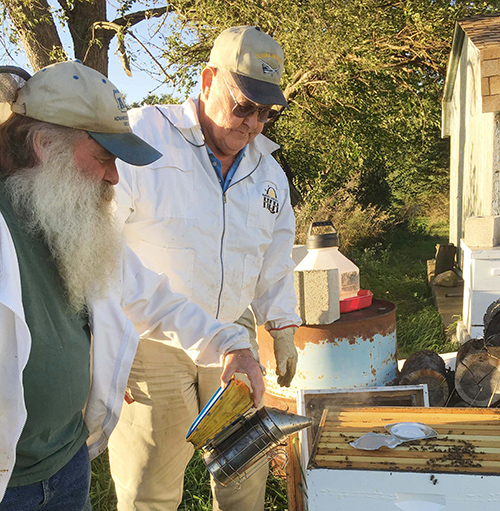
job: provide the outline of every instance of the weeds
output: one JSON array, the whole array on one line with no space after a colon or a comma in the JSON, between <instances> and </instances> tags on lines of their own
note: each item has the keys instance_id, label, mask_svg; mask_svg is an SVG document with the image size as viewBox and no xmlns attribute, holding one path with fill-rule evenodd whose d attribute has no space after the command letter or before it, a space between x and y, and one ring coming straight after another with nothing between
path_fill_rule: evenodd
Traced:
<instances>
[{"instance_id":1,"label":"weeds","mask_svg":"<svg viewBox=\"0 0 500 511\"><path fill-rule=\"evenodd\" d=\"M90 493L92 508L93 511L116 511L116 507L117 501L113 482L110 475L108 455L107 451L106 451L92 461L92 475Z\"/></svg>"},{"instance_id":2,"label":"weeds","mask_svg":"<svg viewBox=\"0 0 500 511\"><path fill-rule=\"evenodd\" d=\"M372 243L383 235L389 227L395 224L396 220L388 213L374 206L363 207L357 202L355 192L355 184L352 179L346 186L339 189L333 194L316 204L306 203L296 210L297 223L296 232L296 243L305 245L309 228L312 221L321 221L330 220L338 231L341 250L346 251L353 247L365 246Z\"/></svg>"}]
</instances>

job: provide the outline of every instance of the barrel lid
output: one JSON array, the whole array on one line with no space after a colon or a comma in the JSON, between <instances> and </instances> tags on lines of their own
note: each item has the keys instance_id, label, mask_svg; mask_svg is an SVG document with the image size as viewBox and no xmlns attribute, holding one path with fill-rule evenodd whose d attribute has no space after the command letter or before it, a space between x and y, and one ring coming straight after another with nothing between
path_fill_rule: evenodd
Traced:
<instances>
[{"instance_id":1,"label":"barrel lid","mask_svg":"<svg viewBox=\"0 0 500 511\"><path fill-rule=\"evenodd\" d=\"M307 249L314 249L334 247L339 247L339 239L338 234L335 229L331 221L322 221L320 222L312 222L308 232L308 235L306 245ZM333 232L330 232L322 234L312 234L312 229L315 227L320 227L322 226L327 226L331 227Z\"/></svg>"}]
</instances>

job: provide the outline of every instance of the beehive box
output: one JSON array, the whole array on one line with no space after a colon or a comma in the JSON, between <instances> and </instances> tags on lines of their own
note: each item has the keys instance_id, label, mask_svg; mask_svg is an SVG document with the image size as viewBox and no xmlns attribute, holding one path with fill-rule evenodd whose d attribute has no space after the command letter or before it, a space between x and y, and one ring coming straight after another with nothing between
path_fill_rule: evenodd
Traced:
<instances>
[{"instance_id":1,"label":"beehive box","mask_svg":"<svg viewBox=\"0 0 500 511\"><path fill-rule=\"evenodd\" d=\"M357 511L365 508L371 511L438 511L442 509L470 511L472 506L481 505L481 510L500 510L500 411L495 409L418 407L407 408L385 407L367 408L340 408L328 410L324 417L313 446L307 473L309 510ZM435 429L438 434L436 438L403 443L392 450L386 447L373 451L358 450L350 446L350 442L369 432L386 433L385 425L397 422L421 422Z\"/></svg>"}]
</instances>

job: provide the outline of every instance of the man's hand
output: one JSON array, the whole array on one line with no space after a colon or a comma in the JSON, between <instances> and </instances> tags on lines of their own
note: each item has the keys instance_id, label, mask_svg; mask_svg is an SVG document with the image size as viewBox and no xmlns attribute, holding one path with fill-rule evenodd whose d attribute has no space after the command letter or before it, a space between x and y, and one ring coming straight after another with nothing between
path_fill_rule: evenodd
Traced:
<instances>
[{"instance_id":1,"label":"man's hand","mask_svg":"<svg viewBox=\"0 0 500 511\"><path fill-rule=\"evenodd\" d=\"M241 349L227 353L224 358L224 364L221 379L223 386L227 385L231 377L236 373L243 373L247 375L252 387L254 404L257 408L261 402L264 395L265 387L262 371L259 364L254 358L250 349Z\"/></svg>"},{"instance_id":2,"label":"man's hand","mask_svg":"<svg viewBox=\"0 0 500 511\"><path fill-rule=\"evenodd\" d=\"M285 387L289 387L295 374L298 357L298 353L294 344L294 337L297 327L293 326L282 329L268 330L274 339L274 350L276 362L276 373L278 377L277 381L280 386Z\"/></svg>"}]
</instances>

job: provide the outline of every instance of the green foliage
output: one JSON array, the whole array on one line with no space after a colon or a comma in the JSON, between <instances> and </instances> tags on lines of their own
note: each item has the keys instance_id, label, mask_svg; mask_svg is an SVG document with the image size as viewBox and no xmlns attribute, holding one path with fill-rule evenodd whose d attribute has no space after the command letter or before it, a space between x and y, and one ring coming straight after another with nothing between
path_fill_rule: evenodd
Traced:
<instances>
[{"instance_id":1,"label":"green foliage","mask_svg":"<svg viewBox=\"0 0 500 511\"><path fill-rule=\"evenodd\" d=\"M117 501L113 482L110 475L108 455L107 451L106 451L93 460L91 465L92 471L90 494L92 507L93 511L116 511Z\"/></svg>"},{"instance_id":2,"label":"green foliage","mask_svg":"<svg viewBox=\"0 0 500 511\"><path fill-rule=\"evenodd\" d=\"M181 102L179 99L169 94L163 94L159 95L153 94L148 94L144 99L139 102L134 102L130 104L127 104L127 108L135 108L146 105L165 104L180 104Z\"/></svg>"},{"instance_id":3,"label":"green foliage","mask_svg":"<svg viewBox=\"0 0 500 511\"><path fill-rule=\"evenodd\" d=\"M421 196L448 187L448 145L440 139L441 93L450 51L455 19L476 13L496 12L499 1L399 0L299 0L263 0L251 2L236 0L222 2L174 0L171 4L178 14L177 31L165 40L165 60L177 74L177 79L188 83L200 63L207 61L212 42L222 29L239 24L256 24L279 41L285 52L286 61L283 83L291 107L269 131L269 135L279 143L295 175L294 182L309 206L318 205L355 176L354 199L363 207L371 205L393 212L402 205L418 201Z\"/></svg>"},{"instance_id":4,"label":"green foliage","mask_svg":"<svg viewBox=\"0 0 500 511\"><path fill-rule=\"evenodd\" d=\"M424 196L448 186L448 142L440 139L441 94L456 20L473 14L498 12L500 0L454 0L293 0L227 0L215 2L211 0L170 0L165 8L163 17L149 22L148 36L155 37L154 44L146 38L140 41L130 29L163 4L157 0L120 0L117 9L118 15L127 21L123 34L132 67L147 69L160 81L164 80L184 97L195 89L201 68L207 62L214 39L226 27L243 24L256 24L282 44L286 57L282 84L291 108L267 132L280 146L295 176L294 184L310 207L318 206L347 182L351 183L352 198L362 207L372 206L397 216L399 208L418 203ZM143 101L148 104L166 102L173 98L152 95ZM64 23L71 10L53 11ZM21 0L3 0L2 5L22 5ZM4 32L4 41L16 33Z\"/></svg>"},{"instance_id":5,"label":"green foliage","mask_svg":"<svg viewBox=\"0 0 500 511\"><path fill-rule=\"evenodd\" d=\"M202 460L201 451L197 451L191 460L186 470L183 497L182 502L178 509L181 511L210 511L212 508L212 499L210 489L210 481L208 473ZM279 477L271 472L268 478L266 489L265 502L265 509L271 511L285 511L287 507L286 481L283 477Z\"/></svg>"},{"instance_id":6,"label":"green foliage","mask_svg":"<svg viewBox=\"0 0 500 511\"><path fill-rule=\"evenodd\" d=\"M295 208L296 212L296 243L303 244L307 242L307 235L311 222L330 220L339 234L341 250L346 251L353 247L361 248L372 244L382 237L389 225L395 224L395 220L390 214L372 205L362 206L356 198L357 192L355 185L355 178L331 194L324 197L319 197L314 202L309 195L309 200L302 205Z\"/></svg>"},{"instance_id":7,"label":"green foliage","mask_svg":"<svg viewBox=\"0 0 500 511\"><path fill-rule=\"evenodd\" d=\"M398 314L397 333L398 358L404 359L413 353L421 350L426 349L441 353L453 352L457 350L457 344L447 339L444 335L442 321L434 305L421 308L417 313L407 317Z\"/></svg>"},{"instance_id":8,"label":"green foliage","mask_svg":"<svg viewBox=\"0 0 500 511\"><path fill-rule=\"evenodd\" d=\"M414 220L410 223L403 223L389 233L383 241L362 250L356 248L347 253L359 267L362 288L371 290L376 298L387 300L396 304L397 346L399 359L407 358L410 354L423 349L430 349L440 353L455 351L457 346L446 338L441 318L435 306L430 286L427 283L427 270L426 261L434 257L436 244L446 242L447 238L441 235L441 224Z\"/></svg>"},{"instance_id":9,"label":"green foliage","mask_svg":"<svg viewBox=\"0 0 500 511\"><path fill-rule=\"evenodd\" d=\"M178 509L181 511L210 511L212 508L212 500L210 486L210 480L208 472L205 467L202 460L201 451L197 451L189 463L185 473L185 481L182 502Z\"/></svg>"}]
</instances>

